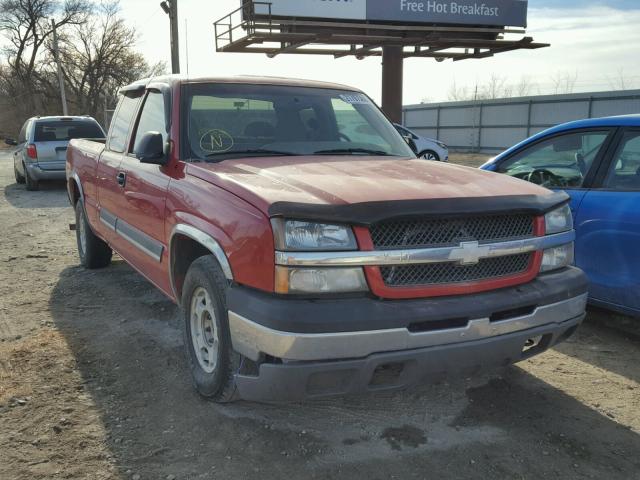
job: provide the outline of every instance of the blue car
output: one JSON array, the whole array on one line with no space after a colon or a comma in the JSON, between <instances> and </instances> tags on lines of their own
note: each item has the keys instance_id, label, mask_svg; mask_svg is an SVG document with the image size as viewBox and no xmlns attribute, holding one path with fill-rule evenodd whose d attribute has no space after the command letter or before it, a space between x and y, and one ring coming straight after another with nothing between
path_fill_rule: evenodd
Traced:
<instances>
[{"instance_id":1,"label":"blue car","mask_svg":"<svg viewBox=\"0 0 640 480\"><path fill-rule=\"evenodd\" d=\"M566 191L570 196L576 231L576 264L587 273L590 280L590 300L592 304L634 316L640 316L640 115L583 120L560 125L529 138L486 163L480 168L509 175L553 189Z\"/></svg>"}]
</instances>

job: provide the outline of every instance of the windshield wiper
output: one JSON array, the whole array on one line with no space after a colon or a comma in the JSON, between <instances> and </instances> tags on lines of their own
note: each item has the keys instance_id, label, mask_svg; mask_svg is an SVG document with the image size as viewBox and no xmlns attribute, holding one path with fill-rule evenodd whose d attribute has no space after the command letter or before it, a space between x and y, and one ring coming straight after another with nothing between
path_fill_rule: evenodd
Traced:
<instances>
[{"instance_id":1,"label":"windshield wiper","mask_svg":"<svg viewBox=\"0 0 640 480\"><path fill-rule=\"evenodd\" d=\"M338 149L322 150L314 152L314 154L319 155L344 154L364 154L380 156L389 156L390 154L384 151L380 150L369 149L363 148L342 148Z\"/></svg>"},{"instance_id":2,"label":"windshield wiper","mask_svg":"<svg viewBox=\"0 0 640 480\"><path fill-rule=\"evenodd\" d=\"M266 149L249 149L245 150L236 150L221 152L216 152L206 155L206 158L214 158L219 156L228 155L245 155L243 154L252 155L281 156L299 156L300 154L294 152L282 151Z\"/></svg>"}]
</instances>

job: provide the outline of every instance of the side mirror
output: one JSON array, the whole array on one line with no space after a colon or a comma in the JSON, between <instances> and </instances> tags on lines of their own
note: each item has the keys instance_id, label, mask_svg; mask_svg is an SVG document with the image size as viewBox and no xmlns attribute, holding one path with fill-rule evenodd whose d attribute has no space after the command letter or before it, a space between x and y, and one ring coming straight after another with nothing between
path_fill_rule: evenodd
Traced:
<instances>
[{"instance_id":1,"label":"side mirror","mask_svg":"<svg viewBox=\"0 0 640 480\"><path fill-rule=\"evenodd\" d=\"M13 146L17 146L18 144L16 140L7 138L4 141L6 145Z\"/></svg>"},{"instance_id":2,"label":"side mirror","mask_svg":"<svg viewBox=\"0 0 640 480\"><path fill-rule=\"evenodd\" d=\"M134 153L136 157L141 163L161 165L165 165L167 162L167 158L165 154L165 147L162 134L158 132L146 132L141 139Z\"/></svg>"}]
</instances>

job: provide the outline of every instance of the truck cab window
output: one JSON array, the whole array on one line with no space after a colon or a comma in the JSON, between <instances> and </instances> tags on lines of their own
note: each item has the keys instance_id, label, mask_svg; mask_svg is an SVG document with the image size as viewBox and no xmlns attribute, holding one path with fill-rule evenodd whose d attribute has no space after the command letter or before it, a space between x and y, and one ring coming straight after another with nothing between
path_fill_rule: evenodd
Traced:
<instances>
[{"instance_id":1,"label":"truck cab window","mask_svg":"<svg viewBox=\"0 0 640 480\"><path fill-rule=\"evenodd\" d=\"M130 126L137 109L141 96L135 93L130 95L124 95L120 102L118 109L112 123L111 130L109 136L107 148L114 152L121 153L125 151Z\"/></svg>"},{"instance_id":2,"label":"truck cab window","mask_svg":"<svg viewBox=\"0 0 640 480\"><path fill-rule=\"evenodd\" d=\"M140 142L145 133L152 132L157 132L162 134L163 138L163 142L167 142L167 136L164 96L161 92L150 91L147 96L139 119L136 131L133 152L138 151Z\"/></svg>"}]
</instances>

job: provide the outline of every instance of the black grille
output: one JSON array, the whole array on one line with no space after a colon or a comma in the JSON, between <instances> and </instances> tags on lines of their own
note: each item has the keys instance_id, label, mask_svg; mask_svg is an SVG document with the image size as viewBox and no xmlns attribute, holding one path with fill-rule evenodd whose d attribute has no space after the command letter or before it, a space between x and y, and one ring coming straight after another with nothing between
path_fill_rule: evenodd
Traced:
<instances>
[{"instance_id":1,"label":"black grille","mask_svg":"<svg viewBox=\"0 0 640 480\"><path fill-rule=\"evenodd\" d=\"M512 240L531 237L535 234L533 217L528 215L498 215L491 216L464 218L430 219L423 219L380 222L371 226L370 231L373 243L376 249L423 248L449 246L454 246L466 241L476 241L484 243Z\"/></svg>"},{"instance_id":2,"label":"black grille","mask_svg":"<svg viewBox=\"0 0 640 480\"><path fill-rule=\"evenodd\" d=\"M381 272L385 285L392 287L423 286L464 283L510 276L526 272L529 267L532 255L531 253L483 259L477 264L466 266L455 263L420 264L416 265L385 267L380 267Z\"/></svg>"}]
</instances>

